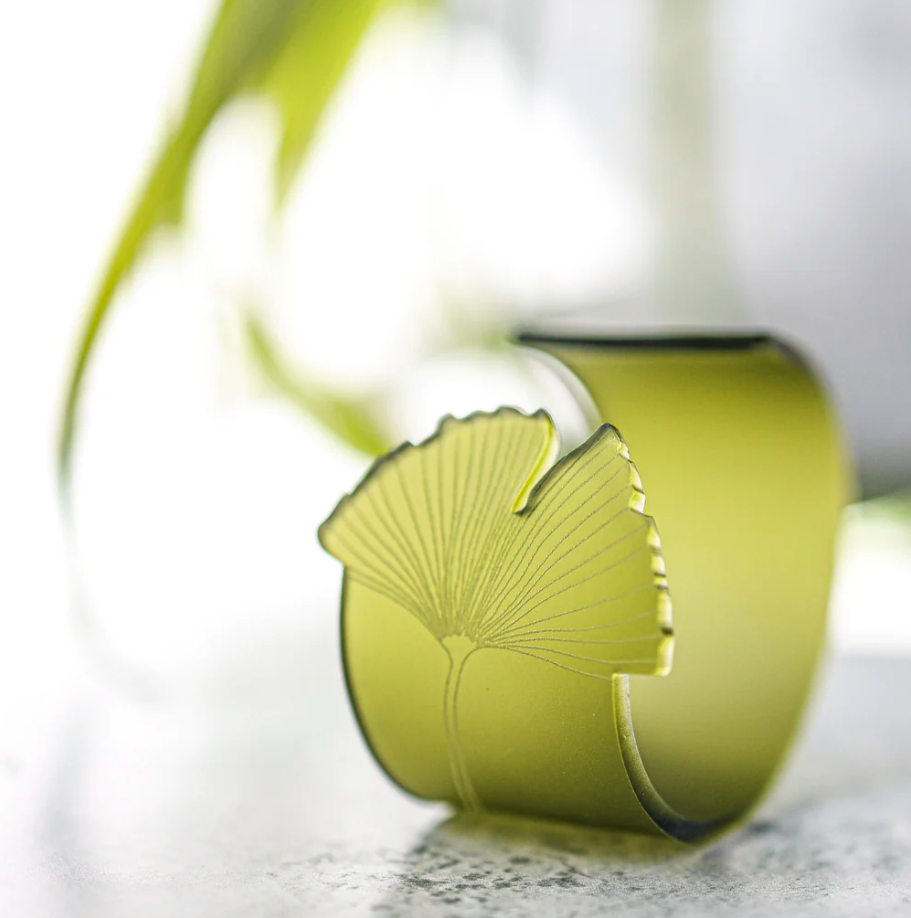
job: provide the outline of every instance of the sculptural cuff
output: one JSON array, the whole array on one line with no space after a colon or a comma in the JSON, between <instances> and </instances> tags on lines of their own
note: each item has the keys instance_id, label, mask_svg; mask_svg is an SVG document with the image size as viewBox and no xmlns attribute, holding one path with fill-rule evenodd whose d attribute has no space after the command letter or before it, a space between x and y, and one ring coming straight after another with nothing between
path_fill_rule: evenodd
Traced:
<instances>
[{"instance_id":1,"label":"sculptural cuff","mask_svg":"<svg viewBox=\"0 0 911 918\"><path fill-rule=\"evenodd\" d=\"M581 446L558 461L555 427L543 410L528 416L512 409L442 421L436 435L418 446L406 445L380 460L320 529L321 542L345 564L342 610L343 655L350 696L367 742L385 771L403 788L421 797L620 829L663 834L684 842L707 838L747 817L776 772L798 725L822 647L836 528L849 481L844 453L825 392L804 360L769 336L578 338L525 335L519 340L562 364L585 386L604 424Z\"/></svg>"}]
</instances>

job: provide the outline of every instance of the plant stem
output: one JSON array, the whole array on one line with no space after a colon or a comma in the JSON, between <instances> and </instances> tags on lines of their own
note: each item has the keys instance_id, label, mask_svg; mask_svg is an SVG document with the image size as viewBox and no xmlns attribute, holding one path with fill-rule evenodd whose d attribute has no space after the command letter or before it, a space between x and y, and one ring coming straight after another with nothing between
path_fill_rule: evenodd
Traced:
<instances>
[{"instance_id":1,"label":"plant stem","mask_svg":"<svg viewBox=\"0 0 911 918\"><path fill-rule=\"evenodd\" d=\"M445 640L444 646L449 656L450 666L446 681L444 699L444 720L452 778L461 806L468 811L478 811L482 809L482 804L469 775L459 733L457 703L461 679L466 661L476 647L464 640Z\"/></svg>"}]
</instances>

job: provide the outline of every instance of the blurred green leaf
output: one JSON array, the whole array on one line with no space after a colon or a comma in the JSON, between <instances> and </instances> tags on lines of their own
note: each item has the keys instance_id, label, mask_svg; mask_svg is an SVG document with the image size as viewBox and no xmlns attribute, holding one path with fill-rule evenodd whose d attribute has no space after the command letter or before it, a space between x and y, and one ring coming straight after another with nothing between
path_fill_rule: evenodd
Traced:
<instances>
[{"instance_id":1,"label":"blurred green leaf","mask_svg":"<svg viewBox=\"0 0 911 918\"><path fill-rule=\"evenodd\" d=\"M295 369L281 352L260 318L249 312L245 317L244 334L251 357L267 382L322 427L353 448L370 456L378 456L389 452L393 445L375 420L369 406L363 402L338 396L299 369Z\"/></svg>"},{"instance_id":2,"label":"blurred green leaf","mask_svg":"<svg viewBox=\"0 0 911 918\"><path fill-rule=\"evenodd\" d=\"M342 75L366 27L383 7L394 5L397 0L320 0L305 4L300 11L289 39L261 82L260 87L277 105L281 114L284 128L277 166L277 186L279 202L284 200L317 125L320 115Z\"/></svg>"},{"instance_id":3,"label":"blurred green leaf","mask_svg":"<svg viewBox=\"0 0 911 918\"><path fill-rule=\"evenodd\" d=\"M75 361L68 382L58 447L58 471L62 492L67 495L78 415L86 370L121 282L135 262L149 234L159 226L180 221L188 171L204 133L223 106L242 92L262 91L277 103L283 120L283 134L277 166L279 201L284 199L324 109L368 25L380 10L402 0L224 0L211 32L191 88L183 116L164 143L109 258L80 334Z\"/></svg>"}]
</instances>

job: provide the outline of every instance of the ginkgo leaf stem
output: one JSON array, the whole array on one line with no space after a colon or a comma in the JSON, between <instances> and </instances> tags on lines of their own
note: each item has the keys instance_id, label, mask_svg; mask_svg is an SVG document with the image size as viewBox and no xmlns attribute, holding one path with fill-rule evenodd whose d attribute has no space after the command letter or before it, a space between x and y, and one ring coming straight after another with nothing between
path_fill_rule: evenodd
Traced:
<instances>
[{"instance_id":1,"label":"ginkgo leaf stem","mask_svg":"<svg viewBox=\"0 0 911 918\"><path fill-rule=\"evenodd\" d=\"M465 664L472 653L477 649L477 645L462 636L443 640L443 645L449 657L449 665L444 694L444 722L450 767L454 786L461 805L467 811L478 811L482 809L481 801L475 789L468 771L458 725L458 695Z\"/></svg>"}]
</instances>

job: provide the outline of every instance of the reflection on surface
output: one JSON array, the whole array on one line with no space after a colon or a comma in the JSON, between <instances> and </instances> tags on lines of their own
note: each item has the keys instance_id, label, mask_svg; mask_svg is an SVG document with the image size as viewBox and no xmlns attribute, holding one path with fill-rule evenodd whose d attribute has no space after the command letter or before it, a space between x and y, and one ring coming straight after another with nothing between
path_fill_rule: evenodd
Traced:
<instances>
[{"instance_id":1,"label":"reflection on surface","mask_svg":"<svg viewBox=\"0 0 911 918\"><path fill-rule=\"evenodd\" d=\"M430 906L475 905L501 908L506 903L528 908L530 895L537 892L558 893L584 890L606 878L634 878L644 869L653 869L673 861L693 861L693 851L673 842L647 836L614 833L530 819L489 814L465 814L452 817L430 831L406 856L401 880L377 909L386 909L395 914L425 914Z\"/></svg>"}]
</instances>

